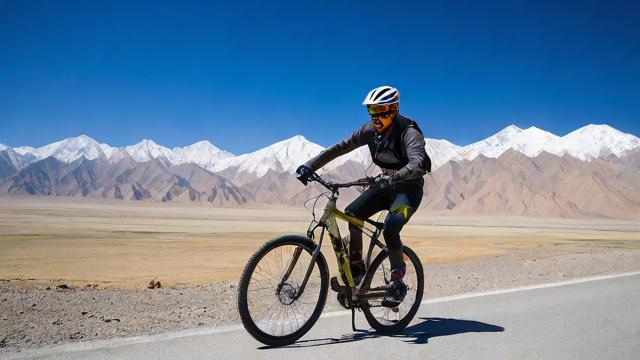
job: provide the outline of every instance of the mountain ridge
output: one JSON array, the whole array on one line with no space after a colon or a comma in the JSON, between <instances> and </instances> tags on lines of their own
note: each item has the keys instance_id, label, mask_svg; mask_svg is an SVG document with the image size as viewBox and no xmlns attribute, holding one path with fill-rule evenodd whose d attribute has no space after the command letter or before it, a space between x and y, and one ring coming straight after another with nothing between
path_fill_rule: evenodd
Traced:
<instances>
[{"instance_id":1,"label":"mountain ridge","mask_svg":"<svg viewBox=\"0 0 640 360\"><path fill-rule=\"evenodd\" d=\"M207 140L202 140L183 147L166 148L149 139L144 139L135 144L122 147L113 147L104 143L100 143L86 135L79 135L36 148L28 146L7 147L23 157L22 161L12 163L17 167L52 156L64 162L69 163L82 156L88 159L103 158L110 161L117 161L128 155L136 161L141 162L148 161L154 158L164 157L174 164L193 163L213 172L222 172L228 169L260 177L270 170L292 172L298 166L326 148L307 140L304 136L297 135L249 153L235 155L217 147ZM464 146L459 146L444 139L425 138L425 147L432 160L435 169L451 159L459 160L464 159L472 160L479 155L496 158L509 149L515 149L531 158L544 151L558 155L568 154L579 159L589 161L595 158L604 158L611 155L620 156L626 151L640 147L640 138L619 131L607 125L586 125L561 137L533 126L524 130L512 124L487 138ZM330 168L339 166L349 161L353 161L368 166L371 161L366 148L356 150L337 159L327 166Z\"/></svg>"},{"instance_id":2,"label":"mountain ridge","mask_svg":"<svg viewBox=\"0 0 640 360\"><path fill-rule=\"evenodd\" d=\"M640 219L640 148L627 152L624 156L584 161L567 154L560 156L544 151L533 158L510 148L496 159L480 155L472 160L449 160L425 178L425 192L421 209L434 214L457 215L461 214L571 217L586 217ZM117 162L110 162L100 158L89 160L83 157L68 164L51 157L37 161L20 170L13 169L6 157L7 151L1 151L0 156L0 193L32 195L67 196L143 201L201 203L217 206L243 207L252 204L268 204L302 206L306 200L325 191L316 183L306 188L289 173L270 170L261 177L248 177L243 183L237 184L222 173L213 173L195 164L172 165L164 156L142 163L126 157ZM335 181L349 181L364 175L365 166L348 161L333 169L323 172L323 177ZM354 189L343 189L339 202L343 206L360 194Z\"/></svg>"},{"instance_id":3,"label":"mountain ridge","mask_svg":"<svg viewBox=\"0 0 640 360\"><path fill-rule=\"evenodd\" d=\"M462 147L443 139L425 139L425 147L435 165L431 176L427 176L422 208L433 213L576 217L640 218L640 139L605 125L588 125L561 137L534 127L523 129L511 125L485 140ZM188 146L169 149L147 138L129 147L116 148L100 143L85 135L60 141L38 148L25 147L9 148L0 151L0 193L69 196L144 201L201 203L213 206L246 206L250 204L272 204L300 206L310 197L324 190L316 184L306 188L292 176L296 167L325 149L299 135L278 142L253 152L236 156L216 147L208 141L200 141ZM338 158L318 171L324 177L338 181L347 181L380 173L372 163L368 148L364 146ZM342 205L358 196L356 189L344 189L341 193ZM562 148L566 142L571 149Z\"/></svg>"}]
</instances>

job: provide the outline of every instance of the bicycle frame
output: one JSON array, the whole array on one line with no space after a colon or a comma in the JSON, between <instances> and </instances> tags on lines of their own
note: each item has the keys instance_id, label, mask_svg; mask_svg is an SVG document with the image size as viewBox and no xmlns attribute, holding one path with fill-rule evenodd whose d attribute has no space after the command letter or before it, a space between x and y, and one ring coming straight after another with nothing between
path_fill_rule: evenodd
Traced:
<instances>
[{"instance_id":1,"label":"bicycle frame","mask_svg":"<svg viewBox=\"0 0 640 360\"><path fill-rule=\"evenodd\" d=\"M347 183L333 183L323 180L318 174L301 171L298 177L306 186L308 181L316 181L329 190L316 197L313 207L313 218L307 230L306 237L299 234L280 236L266 243L252 257L245 267L240 281L238 299L239 312L244 326L253 337L267 345L280 346L292 343L306 333L318 319L326 303L329 284L337 294L337 301L345 308L351 310L352 330L357 331L355 320L356 310L362 311L370 325L378 331L397 331L405 328L415 315L420 305L424 287L423 267L417 255L408 247L404 246L404 260L410 260L414 267L416 278L412 278L405 290L412 290L412 302L408 308L385 299L397 285L390 280L390 269L387 248L378 240L385 226L381 223L367 219L360 219L337 209L338 189L356 186L380 186L379 177L368 177ZM338 220L344 221L363 230L370 240L364 263L365 274L361 285L356 286L351 271L348 237L341 237ZM340 276L331 278L325 257L321 251L325 232L328 233L336 258ZM284 268L275 293L276 300L270 304L261 300L272 291L273 279ZM316 203L319 198L330 193L321 218L316 217ZM261 260L272 253L275 257L276 266L274 271L266 259L267 274L262 273ZM294 302L301 299L307 284L311 292L300 310ZM257 282L266 281L269 285L250 290L254 272ZM303 311L302 326L298 321L295 311ZM257 322L252 314L255 310L257 314L267 313ZM250 291L260 299L251 305ZM304 251L305 255L300 269L295 268ZM286 246L289 256L282 256L283 252L278 249ZM307 304L316 302L310 315ZM321 231L316 243L316 231L319 227ZM278 301L283 306L272 311ZM382 250L374 254L373 250L376 246ZM288 312L293 312L293 320L287 316ZM314 274L317 265L319 276ZM297 331L293 325L294 319L297 325ZM289 324L289 333L284 329ZM295 271L295 279L290 279ZM284 310L285 317L280 317ZM307 254L311 255L310 262ZM307 262L306 273L304 266Z\"/></svg>"},{"instance_id":2,"label":"bicycle frame","mask_svg":"<svg viewBox=\"0 0 640 360\"><path fill-rule=\"evenodd\" d=\"M336 205L338 190L334 190L325 208L322 216L318 222L312 221L307 232L307 236L313 241L315 237L315 230L321 227L321 232L318 243L314 251L308 268L302 283L296 295L296 299L299 298L304 291L317 257L320 252L324 236L325 230L329 233L333 249L335 253L339 271L347 281L347 285L350 290L351 294L358 293L350 268L350 262L345 250L345 245L341 236L336 219L340 219L357 226L365 230L364 226L365 222L374 226L376 229L365 234L371 238L365 262L365 271L368 271L370 264L373 251L375 245L383 249L387 248L378 240L383 228L383 224L368 219L362 220L348 215L338 209ZM293 270L302 251L302 248L297 248L294 253L280 284L282 284L286 281ZM377 297L384 294L371 294Z\"/></svg>"}]
</instances>

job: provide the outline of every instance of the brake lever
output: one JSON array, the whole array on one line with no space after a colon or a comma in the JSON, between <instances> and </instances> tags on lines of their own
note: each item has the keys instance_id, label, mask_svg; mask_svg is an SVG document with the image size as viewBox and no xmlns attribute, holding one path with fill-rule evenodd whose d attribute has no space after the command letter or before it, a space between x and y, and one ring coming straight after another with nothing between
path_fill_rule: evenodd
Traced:
<instances>
[{"instance_id":1,"label":"brake lever","mask_svg":"<svg viewBox=\"0 0 640 360\"><path fill-rule=\"evenodd\" d=\"M315 171L309 179L317 182L324 186L328 189L332 191L333 191L333 186L325 181L324 181Z\"/></svg>"}]
</instances>

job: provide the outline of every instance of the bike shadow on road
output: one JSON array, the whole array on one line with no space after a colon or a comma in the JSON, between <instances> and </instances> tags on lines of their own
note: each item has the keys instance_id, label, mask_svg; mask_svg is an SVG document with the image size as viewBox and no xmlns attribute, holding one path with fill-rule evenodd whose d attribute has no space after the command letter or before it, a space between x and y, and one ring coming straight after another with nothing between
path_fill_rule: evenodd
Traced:
<instances>
[{"instance_id":1,"label":"bike shadow on road","mask_svg":"<svg viewBox=\"0 0 640 360\"><path fill-rule=\"evenodd\" d=\"M336 337L302 340L282 348L300 348L332 345L377 338L384 337L398 338L407 343L422 344L427 344L430 338L454 335L473 332L477 333L488 332L503 332L504 328L500 326L472 320L431 317L429 318L419 318L423 321L405 328L403 332L398 334L389 334L364 330ZM273 347L265 346L258 349L270 349Z\"/></svg>"}]
</instances>

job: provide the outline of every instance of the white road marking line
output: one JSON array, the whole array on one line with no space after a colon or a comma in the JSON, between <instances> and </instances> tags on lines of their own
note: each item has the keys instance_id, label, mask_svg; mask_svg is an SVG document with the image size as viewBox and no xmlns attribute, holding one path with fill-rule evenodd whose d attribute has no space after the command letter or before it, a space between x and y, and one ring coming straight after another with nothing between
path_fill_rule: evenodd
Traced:
<instances>
[{"instance_id":1,"label":"white road marking line","mask_svg":"<svg viewBox=\"0 0 640 360\"><path fill-rule=\"evenodd\" d=\"M488 291L482 292L462 294L444 297L424 300L421 304L428 304L465 299L470 298L503 294L524 291L548 288L570 285L594 281L604 280L622 277L640 275L640 271L634 271L636 272L631 272L608 275L604 275L581 278L558 282L535 285L506 289Z\"/></svg>"},{"instance_id":2,"label":"white road marking line","mask_svg":"<svg viewBox=\"0 0 640 360\"><path fill-rule=\"evenodd\" d=\"M243 326L239 324L226 326L209 328L188 329L156 335L146 335L135 337L116 339L111 339L91 341L83 343L77 343L54 346L31 350L27 350L20 353L9 353L8 359L18 359L54 353L84 351L102 348L117 347L128 345L195 336L217 334L243 330ZM640 271L609 275L595 276L564 281L537 285L490 291L462 294L424 300L420 305L438 303L487 296L532 290L556 287L595 281L631 276L640 275ZM320 318L330 318L343 316L352 314L350 310L323 313Z\"/></svg>"},{"instance_id":3,"label":"white road marking line","mask_svg":"<svg viewBox=\"0 0 640 360\"><path fill-rule=\"evenodd\" d=\"M636 275L640 275L640 271L634 271L636 272L631 272L608 275L604 275L581 278L558 282L505 289L471 293L466 293L444 297L422 300L421 305L431 304L465 299L479 297L503 294L539 289L549 288L589 282ZM342 311L332 312L322 314L321 318L329 318L342 316L351 314L351 310L346 310Z\"/></svg>"}]
</instances>

